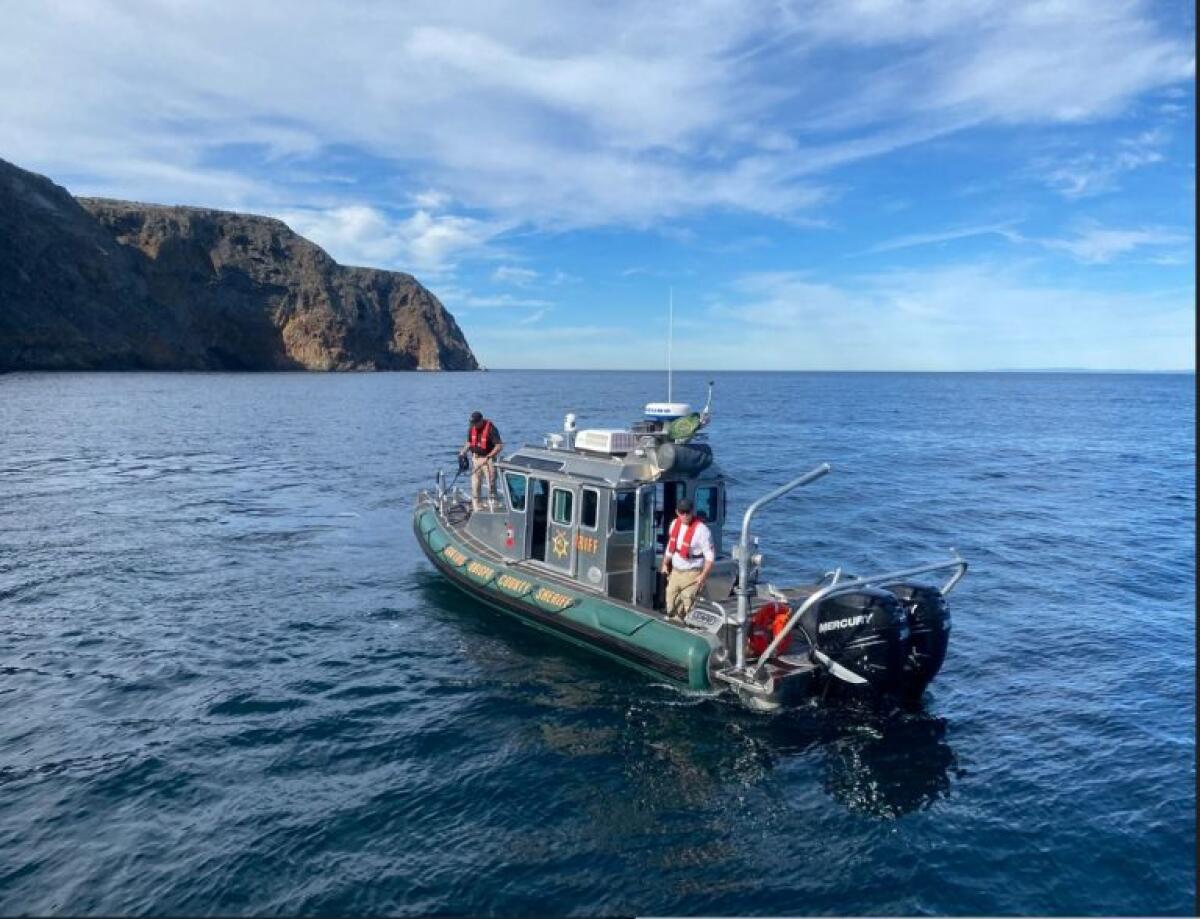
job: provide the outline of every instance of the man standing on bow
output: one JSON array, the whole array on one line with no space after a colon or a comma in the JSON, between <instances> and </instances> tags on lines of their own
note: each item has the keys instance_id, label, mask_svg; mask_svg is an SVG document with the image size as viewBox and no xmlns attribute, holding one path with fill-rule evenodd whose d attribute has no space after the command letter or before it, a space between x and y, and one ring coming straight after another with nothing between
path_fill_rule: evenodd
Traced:
<instances>
[{"instance_id":1,"label":"man standing on bow","mask_svg":"<svg viewBox=\"0 0 1200 919\"><path fill-rule=\"evenodd\" d=\"M662 566L662 573L669 575L666 594L667 617L682 620L692 608L709 575L715 556L711 534L706 524L695 515L692 500L682 497L676 504L676 515L669 532L669 539Z\"/></svg>"},{"instance_id":2,"label":"man standing on bow","mask_svg":"<svg viewBox=\"0 0 1200 919\"><path fill-rule=\"evenodd\" d=\"M480 499L482 478L486 475L488 482L489 503L494 503L496 473L494 459L500 452L503 446L498 429L490 420L484 418L478 410L470 415L467 441L459 451L459 455L471 454L473 465L471 479L472 505L473 512L480 510Z\"/></svg>"}]
</instances>

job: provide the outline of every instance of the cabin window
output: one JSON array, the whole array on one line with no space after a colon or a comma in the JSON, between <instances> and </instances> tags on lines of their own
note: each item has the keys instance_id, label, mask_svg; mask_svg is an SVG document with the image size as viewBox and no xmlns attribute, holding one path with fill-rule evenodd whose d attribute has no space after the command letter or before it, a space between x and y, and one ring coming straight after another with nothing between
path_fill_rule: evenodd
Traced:
<instances>
[{"instance_id":1,"label":"cabin window","mask_svg":"<svg viewBox=\"0 0 1200 919\"><path fill-rule=\"evenodd\" d=\"M698 514L702 515L705 520L710 522L718 520L720 505L720 489L716 486L706 486L695 489L695 509Z\"/></svg>"},{"instance_id":2,"label":"cabin window","mask_svg":"<svg viewBox=\"0 0 1200 919\"><path fill-rule=\"evenodd\" d=\"M654 517L658 531L656 537L657 542L660 547L665 546L669 538L669 531L675 518L677 501L685 495L685 484L680 481L669 481L660 483L658 508Z\"/></svg>"},{"instance_id":3,"label":"cabin window","mask_svg":"<svg viewBox=\"0 0 1200 919\"><path fill-rule=\"evenodd\" d=\"M674 518L677 501L685 495L685 484L680 481L669 481L660 483L659 496L659 511L656 518L664 527L668 527Z\"/></svg>"},{"instance_id":4,"label":"cabin window","mask_svg":"<svg viewBox=\"0 0 1200 919\"><path fill-rule=\"evenodd\" d=\"M622 491L615 494L616 508L614 518L614 528L616 532L631 532L634 527L636 512L636 493L631 491Z\"/></svg>"},{"instance_id":5,"label":"cabin window","mask_svg":"<svg viewBox=\"0 0 1200 919\"><path fill-rule=\"evenodd\" d=\"M655 531L654 516L655 492L653 488L645 488L640 493L641 506L640 517L640 530L637 541L639 550L652 549L655 544Z\"/></svg>"},{"instance_id":6,"label":"cabin window","mask_svg":"<svg viewBox=\"0 0 1200 919\"><path fill-rule=\"evenodd\" d=\"M505 480L511 507L515 511L524 511L526 506L527 480L526 476L510 473L505 473Z\"/></svg>"},{"instance_id":7,"label":"cabin window","mask_svg":"<svg viewBox=\"0 0 1200 919\"><path fill-rule=\"evenodd\" d=\"M552 519L555 524L569 526L573 520L573 500L574 496L572 492L564 489L554 488L552 494Z\"/></svg>"},{"instance_id":8,"label":"cabin window","mask_svg":"<svg viewBox=\"0 0 1200 919\"><path fill-rule=\"evenodd\" d=\"M598 522L599 493L596 489L584 487L582 491L581 500L581 526L590 529L596 529Z\"/></svg>"}]
</instances>

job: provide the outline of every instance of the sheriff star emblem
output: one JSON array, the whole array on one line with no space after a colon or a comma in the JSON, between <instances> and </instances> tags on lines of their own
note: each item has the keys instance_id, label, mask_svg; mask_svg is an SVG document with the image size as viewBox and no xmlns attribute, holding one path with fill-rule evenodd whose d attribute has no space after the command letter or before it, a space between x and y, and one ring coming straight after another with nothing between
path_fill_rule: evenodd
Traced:
<instances>
[{"instance_id":1,"label":"sheriff star emblem","mask_svg":"<svg viewBox=\"0 0 1200 919\"><path fill-rule=\"evenodd\" d=\"M562 532L554 534L552 550L556 557L562 558L566 558L569 552L569 543L566 537Z\"/></svg>"}]
</instances>

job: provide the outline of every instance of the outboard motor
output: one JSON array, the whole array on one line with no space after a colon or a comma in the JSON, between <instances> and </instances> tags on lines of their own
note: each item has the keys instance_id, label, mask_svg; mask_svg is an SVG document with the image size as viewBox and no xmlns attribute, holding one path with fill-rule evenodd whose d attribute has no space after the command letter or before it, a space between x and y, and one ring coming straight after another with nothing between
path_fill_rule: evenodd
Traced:
<instances>
[{"instance_id":1,"label":"outboard motor","mask_svg":"<svg viewBox=\"0 0 1200 919\"><path fill-rule=\"evenodd\" d=\"M905 664L910 648L909 626L905 612L896 596L890 592L874 588L864 588L827 599L805 613L799 624L813 644L813 655L841 688L862 693L883 693L898 692L902 689Z\"/></svg>"},{"instance_id":2,"label":"outboard motor","mask_svg":"<svg viewBox=\"0 0 1200 919\"><path fill-rule=\"evenodd\" d=\"M947 652L951 621L948 607L942 592L934 587L912 583L888 585L888 590L897 596L905 611L911 635L911 648L905 663L902 684L902 694L911 699L918 699L941 668Z\"/></svg>"}]
</instances>

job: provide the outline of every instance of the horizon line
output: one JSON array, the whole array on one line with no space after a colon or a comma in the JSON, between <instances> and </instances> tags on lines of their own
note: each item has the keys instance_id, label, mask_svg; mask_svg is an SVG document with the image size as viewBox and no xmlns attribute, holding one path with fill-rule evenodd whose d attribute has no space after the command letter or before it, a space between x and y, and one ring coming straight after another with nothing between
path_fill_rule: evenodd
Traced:
<instances>
[{"instance_id":1,"label":"horizon line","mask_svg":"<svg viewBox=\"0 0 1200 919\"><path fill-rule=\"evenodd\" d=\"M782 369L742 368L702 369L676 369L672 372L697 373L858 373L891 374L931 373L962 374L1034 373L1047 374L1156 374L1195 375L1195 368L1160 369L1119 368L1074 368L1035 367L1027 368L939 369L809 369L804 368ZM575 372L636 373L659 374L666 373L666 369L626 368L529 367L486 367L481 365L477 372Z\"/></svg>"}]
</instances>

